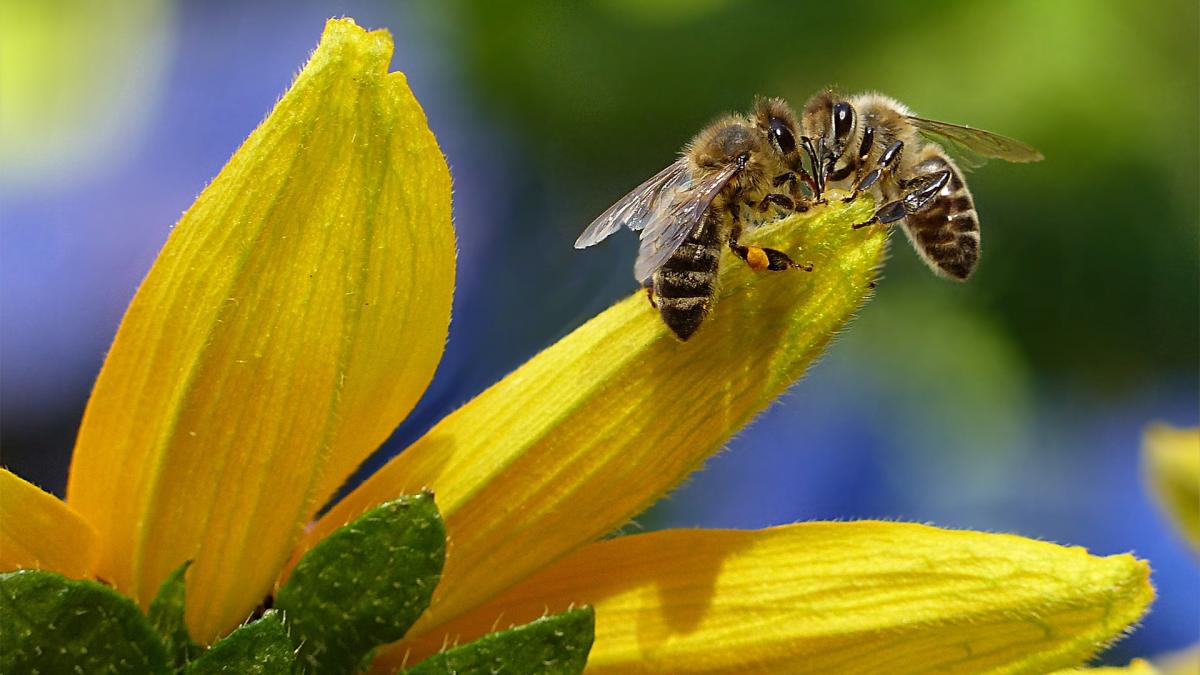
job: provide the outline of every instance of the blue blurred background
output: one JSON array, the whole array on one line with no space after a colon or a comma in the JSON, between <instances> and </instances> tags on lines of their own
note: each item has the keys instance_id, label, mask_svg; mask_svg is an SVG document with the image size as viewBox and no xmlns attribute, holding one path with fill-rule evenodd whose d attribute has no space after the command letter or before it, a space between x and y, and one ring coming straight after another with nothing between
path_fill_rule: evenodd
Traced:
<instances>
[{"instance_id":1,"label":"blue blurred background","mask_svg":"<svg viewBox=\"0 0 1200 675\"><path fill-rule=\"evenodd\" d=\"M440 417L632 289L633 236L581 254L570 248L575 235L604 207L669 161L689 136L721 111L746 108L755 94L785 96L797 106L822 85L887 91L926 116L980 126L1027 140L1043 150L1048 160L1028 167L993 163L970 177L986 235L984 260L969 285L953 285L931 276L899 236L876 297L812 372L684 487L637 520L640 527L758 527L809 519L888 518L1021 534L1111 553L1131 550L1151 561L1160 596L1144 625L1105 657L1113 663L1181 647L1200 637L1200 581L1194 556L1157 513L1138 474L1140 433L1150 420L1197 424L1200 362L1200 18L1195 0L1154 3L1063 1L796 3L654 0L399 3L353 2L57 2L8 0L0 6L0 442L7 467L61 495L73 439L90 387L125 307L176 219L271 107L317 42L325 18L344 14L396 36L394 68L406 72L448 157L455 180L455 217L461 251L453 323L444 361L424 401L364 471L377 467Z\"/></svg>"}]
</instances>

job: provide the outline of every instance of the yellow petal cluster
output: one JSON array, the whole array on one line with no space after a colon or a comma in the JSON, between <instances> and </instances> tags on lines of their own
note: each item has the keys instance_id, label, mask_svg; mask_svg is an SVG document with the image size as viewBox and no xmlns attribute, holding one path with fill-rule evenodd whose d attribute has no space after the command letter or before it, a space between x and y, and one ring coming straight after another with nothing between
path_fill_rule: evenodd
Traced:
<instances>
[{"instance_id":1,"label":"yellow petal cluster","mask_svg":"<svg viewBox=\"0 0 1200 675\"><path fill-rule=\"evenodd\" d=\"M74 578L85 578L94 575L97 555L97 536L95 530L81 517L62 501L18 477L6 469L0 468L0 573L21 569L47 569Z\"/></svg>"},{"instance_id":2,"label":"yellow petal cluster","mask_svg":"<svg viewBox=\"0 0 1200 675\"><path fill-rule=\"evenodd\" d=\"M180 220L127 311L87 406L72 463L67 502L97 529L101 541L98 574L145 605L168 573L190 558L188 598L188 622L194 637L205 642L234 627L267 595L308 518L411 409L431 378L447 335L454 272L449 169L402 74L387 73L393 45L385 32L366 33L351 21L331 21L320 45L291 88Z\"/></svg>"},{"instance_id":3,"label":"yellow petal cluster","mask_svg":"<svg viewBox=\"0 0 1200 675\"><path fill-rule=\"evenodd\" d=\"M1083 662L1141 616L1153 598L1148 565L1128 555L1096 557L1084 551L1007 535L952 531L919 525L882 522L796 524L759 531L677 530L630 536L587 546L447 626L446 633L407 640L386 651L381 666L390 666L439 650L444 640L465 642L499 624L519 623L584 602L596 609L596 638L589 661L589 673L729 673L736 672L937 673L1045 672Z\"/></svg>"},{"instance_id":4,"label":"yellow petal cluster","mask_svg":"<svg viewBox=\"0 0 1200 675\"><path fill-rule=\"evenodd\" d=\"M1182 429L1163 424L1156 424L1146 430L1143 441L1143 461L1144 473L1150 485L1150 490L1162 508L1173 520L1177 529L1196 549L1200 551L1200 428Z\"/></svg>"}]
</instances>

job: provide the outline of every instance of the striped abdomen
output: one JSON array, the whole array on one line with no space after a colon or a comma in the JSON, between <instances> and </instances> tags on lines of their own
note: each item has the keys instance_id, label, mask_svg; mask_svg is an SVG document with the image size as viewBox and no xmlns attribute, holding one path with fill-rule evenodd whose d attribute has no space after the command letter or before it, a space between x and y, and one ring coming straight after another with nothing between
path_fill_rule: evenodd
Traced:
<instances>
[{"instance_id":1,"label":"striped abdomen","mask_svg":"<svg viewBox=\"0 0 1200 675\"><path fill-rule=\"evenodd\" d=\"M965 280L972 272L978 261L980 253L980 228L971 193L966 186L961 172L951 159L938 149L926 146L922 151L923 159L914 167L913 174L918 176L950 170L950 178L935 198L918 211L908 214L904 220L904 229L917 251L929 266L940 275L958 280Z\"/></svg>"},{"instance_id":2,"label":"striped abdomen","mask_svg":"<svg viewBox=\"0 0 1200 675\"><path fill-rule=\"evenodd\" d=\"M710 208L695 231L688 237L652 277L654 297L663 320L680 340L687 340L698 328L711 309L714 299L722 243L720 239L720 215L717 209Z\"/></svg>"}]
</instances>

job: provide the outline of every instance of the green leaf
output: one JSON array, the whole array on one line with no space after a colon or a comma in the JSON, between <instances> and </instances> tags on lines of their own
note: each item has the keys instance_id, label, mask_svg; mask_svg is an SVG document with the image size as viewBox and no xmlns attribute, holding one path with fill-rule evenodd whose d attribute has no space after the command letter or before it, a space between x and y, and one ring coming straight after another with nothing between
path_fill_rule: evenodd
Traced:
<instances>
[{"instance_id":1,"label":"green leaf","mask_svg":"<svg viewBox=\"0 0 1200 675\"><path fill-rule=\"evenodd\" d=\"M376 646L400 639L429 603L441 573L445 550L445 529L430 491L384 503L330 534L303 557L277 595L275 606L284 611L292 638L298 647L300 662L309 672L351 672L361 663L365 655Z\"/></svg>"},{"instance_id":2,"label":"green leaf","mask_svg":"<svg viewBox=\"0 0 1200 675\"><path fill-rule=\"evenodd\" d=\"M166 652L149 622L133 602L106 586L92 581L75 581L54 573L34 570L0 574L0 673L167 673L168 669Z\"/></svg>"},{"instance_id":3,"label":"green leaf","mask_svg":"<svg viewBox=\"0 0 1200 675\"><path fill-rule=\"evenodd\" d=\"M294 649L279 613L271 609L256 621L243 625L217 643L199 658L191 662L182 672L186 675L207 675L211 673L223 673L241 675L291 675L296 661Z\"/></svg>"},{"instance_id":4,"label":"green leaf","mask_svg":"<svg viewBox=\"0 0 1200 675\"><path fill-rule=\"evenodd\" d=\"M192 641L187 629L184 617L185 601L185 572L191 563L190 559L179 566L160 586L159 590L149 608L148 615L150 622L166 646L169 658L175 668L179 668L196 659L204 650L201 646Z\"/></svg>"},{"instance_id":5,"label":"green leaf","mask_svg":"<svg viewBox=\"0 0 1200 675\"><path fill-rule=\"evenodd\" d=\"M519 673L523 675L571 675L583 672L594 638L594 611L590 606L545 617L524 625L487 635L473 642L433 656L405 672L409 675L452 675L470 673Z\"/></svg>"}]
</instances>

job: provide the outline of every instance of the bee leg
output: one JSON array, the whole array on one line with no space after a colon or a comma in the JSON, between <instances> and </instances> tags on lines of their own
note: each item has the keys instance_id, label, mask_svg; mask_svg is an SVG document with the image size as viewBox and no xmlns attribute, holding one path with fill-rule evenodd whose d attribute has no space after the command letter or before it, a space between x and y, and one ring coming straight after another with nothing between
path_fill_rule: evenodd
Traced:
<instances>
[{"instance_id":1,"label":"bee leg","mask_svg":"<svg viewBox=\"0 0 1200 675\"><path fill-rule=\"evenodd\" d=\"M860 193L870 188L878 179L882 174L882 169L876 168L870 171L857 182L852 189L851 194L842 200L843 203L848 204L856 200Z\"/></svg>"},{"instance_id":2,"label":"bee leg","mask_svg":"<svg viewBox=\"0 0 1200 675\"><path fill-rule=\"evenodd\" d=\"M950 179L950 171L943 171L920 175L914 178L906 184L906 191L901 198L887 203L880 207L870 219L863 223L853 225L854 230L876 223L888 224L900 220L909 215L917 212L929 205Z\"/></svg>"},{"instance_id":3,"label":"bee leg","mask_svg":"<svg viewBox=\"0 0 1200 675\"><path fill-rule=\"evenodd\" d=\"M658 309L658 305L656 301L654 291L653 284L651 283L645 286L645 289L649 303L653 309Z\"/></svg>"},{"instance_id":4,"label":"bee leg","mask_svg":"<svg viewBox=\"0 0 1200 675\"><path fill-rule=\"evenodd\" d=\"M937 196L949 181L952 173L947 169L917 176L905 184L905 193L902 198L907 214L914 214L925 208L934 201Z\"/></svg>"},{"instance_id":5,"label":"bee leg","mask_svg":"<svg viewBox=\"0 0 1200 675\"><path fill-rule=\"evenodd\" d=\"M906 209L904 200L900 199L886 203L877 209L873 216L868 220L862 223L854 224L851 228L858 229L877 223L884 224L889 224L903 219L908 213Z\"/></svg>"},{"instance_id":6,"label":"bee leg","mask_svg":"<svg viewBox=\"0 0 1200 675\"><path fill-rule=\"evenodd\" d=\"M789 269L801 269L808 272L812 272L814 268L812 263L807 263L801 264L794 261L785 253L776 249L753 247L749 248L756 249L766 256L767 262L766 269L772 271L783 271Z\"/></svg>"},{"instance_id":7,"label":"bee leg","mask_svg":"<svg viewBox=\"0 0 1200 675\"><path fill-rule=\"evenodd\" d=\"M775 249L742 245L737 242L741 232L741 226L736 224L730 234L728 243L730 250L754 270L782 271L794 268L812 272L813 266L810 262L802 265L795 262L785 253Z\"/></svg>"},{"instance_id":8,"label":"bee leg","mask_svg":"<svg viewBox=\"0 0 1200 675\"><path fill-rule=\"evenodd\" d=\"M805 170L801 168L800 173L801 178L808 190L812 200L818 203L822 203L821 193L817 186L816 179ZM799 187L796 186L794 192L799 195Z\"/></svg>"},{"instance_id":9,"label":"bee leg","mask_svg":"<svg viewBox=\"0 0 1200 675\"><path fill-rule=\"evenodd\" d=\"M772 181L772 185L777 188L787 184L795 183L797 179L796 173L790 171L774 177Z\"/></svg>"},{"instance_id":10,"label":"bee leg","mask_svg":"<svg viewBox=\"0 0 1200 675\"><path fill-rule=\"evenodd\" d=\"M801 166L801 175L808 179L808 186L813 193L814 204L824 204L828 202L824 198L824 169L821 156L823 153L814 148L811 138L802 135L801 141L810 162L812 173L804 172Z\"/></svg>"},{"instance_id":11,"label":"bee leg","mask_svg":"<svg viewBox=\"0 0 1200 675\"><path fill-rule=\"evenodd\" d=\"M785 195L777 193L769 193L760 200L757 205L757 209L762 212L768 211L772 205L778 206L786 210L791 210L794 205L791 199Z\"/></svg>"},{"instance_id":12,"label":"bee leg","mask_svg":"<svg viewBox=\"0 0 1200 675\"><path fill-rule=\"evenodd\" d=\"M827 181L833 181L835 182L843 180L850 176L850 174L856 171L856 167L849 162L840 169L835 170L828 174Z\"/></svg>"},{"instance_id":13,"label":"bee leg","mask_svg":"<svg viewBox=\"0 0 1200 675\"><path fill-rule=\"evenodd\" d=\"M808 210L808 206L803 203L798 203L788 196L780 193L768 193L757 205L758 211L765 212L772 206L778 206L786 211L797 212L803 212Z\"/></svg>"},{"instance_id":14,"label":"bee leg","mask_svg":"<svg viewBox=\"0 0 1200 675\"><path fill-rule=\"evenodd\" d=\"M798 167L799 177L796 172L790 171L773 179L773 188L787 187L787 192L794 204L791 210L798 212L804 212L808 210L816 193L813 178L802 167ZM802 182L809 190L808 195L803 192L800 186Z\"/></svg>"},{"instance_id":15,"label":"bee leg","mask_svg":"<svg viewBox=\"0 0 1200 675\"><path fill-rule=\"evenodd\" d=\"M789 193L794 201L806 203L805 211L810 196L814 198L818 195L815 181L811 174L800 165L793 170L775 177L772 182L773 187L777 188L787 186ZM804 195L800 188L802 182L809 191L810 195Z\"/></svg>"},{"instance_id":16,"label":"bee leg","mask_svg":"<svg viewBox=\"0 0 1200 675\"><path fill-rule=\"evenodd\" d=\"M849 196L843 199L843 203L852 203L861 192L870 188L886 173L893 171L898 164L903 147L903 142L897 141L887 147L874 168L856 182ZM871 150L868 145L867 154Z\"/></svg>"},{"instance_id":17,"label":"bee leg","mask_svg":"<svg viewBox=\"0 0 1200 675\"><path fill-rule=\"evenodd\" d=\"M855 187L850 196L844 199L844 203L849 203L855 200L860 192L868 188L876 179L864 184L864 176L863 171L870 157L875 135L875 126L866 126L864 130L857 155L854 170L855 177L854 182Z\"/></svg>"},{"instance_id":18,"label":"bee leg","mask_svg":"<svg viewBox=\"0 0 1200 675\"><path fill-rule=\"evenodd\" d=\"M731 251L749 265L752 269L759 270L768 268L770 262L764 250L758 247L750 247L739 244L738 240L741 233L741 225L735 222L730 232L728 240L728 245Z\"/></svg>"}]
</instances>

